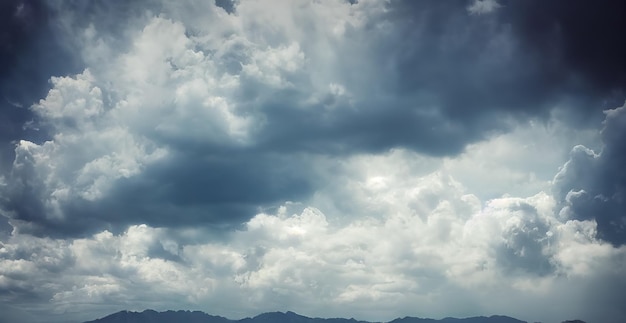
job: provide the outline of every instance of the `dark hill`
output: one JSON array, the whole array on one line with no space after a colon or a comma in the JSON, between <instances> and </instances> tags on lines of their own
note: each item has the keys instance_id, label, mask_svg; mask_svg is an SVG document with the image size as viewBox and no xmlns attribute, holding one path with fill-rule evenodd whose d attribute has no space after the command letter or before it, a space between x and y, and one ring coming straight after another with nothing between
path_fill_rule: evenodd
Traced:
<instances>
[{"instance_id":1,"label":"dark hill","mask_svg":"<svg viewBox=\"0 0 626 323\"><path fill-rule=\"evenodd\" d=\"M486 317L482 316L478 317L464 318L453 318L449 317L439 320L421 318L407 317L393 320L389 323L527 323L524 321L505 316L495 316Z\"/></svg>"},{"instance_id":2,"label":"dark hill","mask_svg":"<svg viewBox=\"0 0 626 323\"><path fill-rule=\"evenodd\" d=\"M231 323L234 321L218 316L214 316L198 311L171 311L159 312L152 310L146 310L142 312L123 311L112 314L102 318L87 322L85 323L165 323L176 322L199 323Z\"/></svg>"},{"instance_id":3,"label":"dark hill","mask_svg":"<svg viewBox=\"0 0 626 323\"><path fill-rule=\"evenodd\" d=\"M271 312L261 314L252 318L247 318L240 320L232 320L222 317L209 315L205 313L197 311L174 311L158 312L151 310L146 310L142 312L121 311L102 318L84 323L169 323L176 322L199 323L305 323L369 323L364 321L358 321L354 319L334 318L325 319L319 318L311 318L291 312ZM457 318L446 318L439 320L409 317L395 319L388 323L523 323L525 322L506 316L493 316L489 317L476 317L459 319Z\"/></svg>"},{"instance_id":4,"label":"dark hill","mask_svg":"<svg viewBox=\"0 0 626 323\"><path fill-rule=\"evenodd\" d=\"M358 321L354 319L336 318L311 318L289 311L285 313L281 312L270 312L261 314L252 318L247 318L239 320L232 320L219 316L214 316L198 311L173 311L157 312L153 310L146 310L142 312L121 311L102 318L84 323L171 323L175 322L196 323L371 323L364 321ZM494 315L489 317L453 318L449 317L439 320L423 318L409 317L399 318L387 323L524 323L526 322L511 317ZM576 320L562 322L565 323L585 323L584 321Z\"/></svg>"}]
</instances>

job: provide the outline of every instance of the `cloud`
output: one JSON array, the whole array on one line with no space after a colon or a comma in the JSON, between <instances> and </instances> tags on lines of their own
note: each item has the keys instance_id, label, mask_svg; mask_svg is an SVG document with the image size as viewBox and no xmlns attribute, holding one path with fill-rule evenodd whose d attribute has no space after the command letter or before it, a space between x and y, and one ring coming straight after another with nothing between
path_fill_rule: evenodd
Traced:
<instances>
[{"instance_id":1,"label":"cloud","mask_svg":"<svg viewBox=\"0 0 626 323\"><path fill-rule=\"evenodd\" d=\"M84 230L87 226L99 224L109 212L126 212L129 221L136 221L136 212L152 204L139 205L139 210L115 202L116 197L136 189L135 201L156 180L163 180L151 194L168 194L173 204L206 204L227 205L223 212L245 208L248 199L262 202L267 193L287 189L294 192L309 189L296 174L288 176L288 167L275 168L274 172L283 172L281 181L269 181L273 176L272 171L263 176L260 171L280 157L253 155L240 149L248 144L249 118L235 113L236 105L229 96L240 81L227 73L215 78L206 71L219 68L201 53L190 49L190 40L185 35L182 25L156 17L140 34L131 52L119 57L118 88L111 86L102 91L100 82L89 69L74 77L52 78L53 88L44 99L32 107L43 125L57 134L43 145L21 140L16 149L16 158L11 176L6 208L15 215L15 223L33 224L35 231L50 228L61 228L63 223L74 222L75 226L65 226L65 232ZM184 192L177 198L176 185L212 189L215 193ZM156 40L165 35L173 41L161 49L162 42ZM257 71L266 74L280 67L274 65ZM211 157L213 151L224 151L224 155ZM116 185L121 186L125 193L111 190ZM148 115L142 110L148 107L154 110ZM83 218L89 208L91 219ZM108 197L111 202L96 203ZM187 177L180 169L189 169ZM253 74L268 81L263 74ZM271 56L280 53L270 49ZM258 194L255 187L264 186ZM124 99L111 99L122 94ZM250 181L246 185L237 179ZM295 184L303 187L293 190ZM152 214L156 219L162 214ZM149 163L154 167L147 170Z\"/></svg>"},{"instance_id":2,"label":"cloud","mask_svg":"<svg viewBox=\"0 0 626 323\"><path fill-rule=\"evenodd\" d=\"M493 0L476 0L472 2L472 4L467 7L468 12L471 14L484 14L489 13L495 10L500 7L500 5L497 1Z\"/></svg>"},{"instance_id":3,"label":"cloud","mask_svg":"<svg viewBox=\"0 0 626 323\"><path fill-rule=\"evenodd\" d=\"M49 300L57 315L67 311L77 316L119 308L202 308L217 314L239 317L273 309L291 309L310 315L344 315L383 320L404 315L475 315L487 312L507 312L525 319L558 319L574 315L586 319L610 320L624 314L611 305L590 301L586 296L595 295L592 282L606 284L606 279L615 279L616 286L603 288L603 293L619 295L619 287L625 283L618 275L624 268L625 250L596 240L594 221L559 221L552 211L556 201L544 193L528 198L500 198L483 203L445 176L435 173L418 179L427 187L446 187L437 193L425 192L402 196L402 188L388 190L389 196L399 196L399 200L378 203L396 210L381 217L362 217L345 224L332 221L318 209L287 203L273 214L259 213L221 241L211 241L203 229L169 229L134 224L118 235L105 230L85 238L62 240L15 235L2 245L2 271L6 302L16 302L28 292ZM493 301L493 295L516 295L505 304ZM522 309L532 305L536 310L533 316Z\"/></svg>"},{"instance_id":4,"label":"cloud","mask_svg":"<svg viewBox=\"0 0 626 323\"><path fill-rule=\"evenodd\" d=\"M540 191L550 191L555 174L568 158L572 147L581 144L598 149L600 140L597 129L582 130L572 128L556 114L547 122L536 119L522 122L515 122L510 132L505 134L492 136L486 140L468 145L463 153L457 156L446 158L443 163L444 169L455 178L466 185L469 191L483 199L488 199L500 197L504 194L511 196L528 196L533 195Z\"/></svg>"},{"instance_id":5,"label":"cloud","mask_svg":"<svg viewBox=\"0 0 626 323\"><path fill-rule=\"evenodd\" d=\"M618 108L605 111L606 116L601 133L603 144L601 152L597 154L581 144L573 148L570 159L563 167L554 179L556 194L562 201L561 213L563 217L577 219L595 219L598 224L598 233L599 237L616 245L626 244L626 218L623 211L626 207L626 175L622 166L626 160L624 153L624 145L626 117L626 108L623 106Z\"/></svg>"},{"instance_id":6,"label":"cloud","mask_svg":"<svg viewBox=\"0 0 626 323\"><path fill-rule=\"evenodd\" d=\"M580 3L499 2L251 1L176 3L156 1L117 3L103 1L30 3L50 24L16 36L22 54L4 51L7 61L39 61L35 48L71 49L66 63L40 69L49 81L47 91L28 93L29 102L7 98L7 105L30 107L7 114L26 129L1 136L13 152L1 151L4 165L0 177L0 224L0 298L12 308L60 321L85 319L119 309L207 307L207 311L236 318L270 310L294 310L310 316L353 316L376 321L404 315L439 316L502 313L534 320L562 320L574 316L593 321L610 321L623 316L624 258L624 146L624 107L609 110L624 92L621 46L607 31L619 25L611 4L588 9L604 19L587 16ZM606 109L602 133L595 131ZM47 34L54 45L36 41ZM20 27L25 17L8 21ZM586 28L572 25L581 18Z\"/></svg>"},{"instance_id":7,"label":"cloud","mask_svg":"<svg viewBox=\"0 0 626 323\"><path fill-rule=\"evenodd\" d=\"M126 308L137 309L198 308L235 318L271 310L293 310L312 316L348 316L383 320L405 315L431 316L468 316L489 313L504 313L528 320L559 320L569 317L612 322L625 314L621 308L625 251L623 246L615 246L602 240L602 223L592 218L564 218L558 211L561 205L560 195L541 192L529 197L503 196L483 201L447 173L454 168L447 162L407 150L396 149L384 154L363 154L341 159L318 160L314 169L325 177L326 190L317 192L307 204L291 202L255 215L236 230L224 232L217 238L210 227L181 228L171 225L156 227L143 224L127 226L118 233L105 230L80 238L63 239L39 238L25 233L13 234L2 245L2 272L8 303L18 305L29 300L50 299L50 305L39 305L40 312L49 306L57 310L52 319L74 317L78 320ZM610 139L618 113L621 108L608 112L602 137ZM515 142L518 137L512 135L495 138L478 149L490 149L504 141ZM518 132L537 131L537 125L528 124ZM531 316L525 309L531 306L536 309Z\"/></svg>"},{"instance_id":8,"label":"cloud","mask_svg":"<svg viewBox=\"0 0 626 323\"><path fill-rule=\"evenodd\" d=\"M53 226L66 218L62 207L73 199L89 201L100 199L117 179L130 177L140 172L142 165L161 156L164 152L147 142L135 137L122 127L102 127L100 117L104 112L102 93L100 89L92 84L93 80L88 70L74 78L66 77L51 79L55 89L50 91L47 97L31 108L59 132L52 139L40 145L27 141L20 141L16 148L16 156L8 185L4 187L9 190L6 196L6 208L11 212L16 212L16 220L26 220L34 225L47 224Z\"/></svg>"},{"instance_id":9,"label":"cloud","mask_svg":"<svg viewBox=\"0 0 626 323\"><path fill-rule=\"evenodd\" d=\"M311 166L319 156L347 155L404 148L435 156L454 156L472 143L512 127L505 119L520 116L541 116L572 93L560 83L545 83L541 63L525 53L519 43L511 40L513 31L494 21L468 15L462 6L443 4L427 7L419 4L372 2L301 3L275 3L281 14L263 4L253 1L235 4L230 14L211 3L182 6L153 4L121 6L96 2L92 5L60 3L50 9L62 27L68 48L77 48L87 69L78 74L51 78L51 89L45 98L30 108L36 119L33 124L49 134L47 141L19 141L4 208L13 224L36 234L80 234L103 228L114 229L131 223L170 224L167 213L179 213L176 224L202 223L236 225L253 214L255 209L310 195L319 183ZM405 15L414 11L419 20ZM119 214L114 222L107 214Z\"/></svg>"},{"instance_id":10,"label":"cloud","mask_svg":"<svg viewBox=\"0 0 626 323\"><path fill-rule=\"evenodd\" d=\"M623 13L626 9L624 3L616 2L600 6L593 6L584 1L557 1L546 4L540 1L527 1L523 2L509 1L503 5L502 17L510 20L513 34L530 53L544 58L546 66L545 83L562 82L564 77L573 77L576 81L585 85L585 92L598 94L605 99L595 103L598 107L611 108L621 103L624 99L624 88L626 84L626 62L622 59L626 54L626 47L619 34L614 31L626 28Z\"/></svg>"},{"instance_id":11,"label":"cloud","mask_svg":"<svg viewBox=\"0 0 626 323\"><path fill-rule=\"evenodd\" d=\"M0 171L7 172L14 157L14 141L26 138L33 140L41 140L42 136L28 127L23 125L32 119L32 115L26 108L36 101L48 91L49 86L46 82L50 76L75 72L80 64L76 62L77 57L58 42L59 38L55 31L54 16L45 3L37 0L16 1L10 0L0 3L0 37L1 41L0 50Z\"/></svg>"}]
</instances>

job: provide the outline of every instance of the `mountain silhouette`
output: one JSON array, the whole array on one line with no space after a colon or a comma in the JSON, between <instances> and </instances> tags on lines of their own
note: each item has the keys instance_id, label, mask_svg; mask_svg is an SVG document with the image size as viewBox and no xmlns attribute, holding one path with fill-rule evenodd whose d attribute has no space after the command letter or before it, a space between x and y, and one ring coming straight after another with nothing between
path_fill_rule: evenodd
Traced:
<instances>
[{"instance_id":1,"label":"mountain silhouette","mask_svg":"<svg viewBox=\"0 0 626 323\"><path fill-rule=\"evenodd\" d=\"M84 322L85 323L170 323L175 322L198 323L375 323L377 322L359 321L354 319L336 318L312 318L300 315L291 311L285 312L270 312L261 314L251 318L246 318L239 320L231 320L224 317L210 315L200 311L171 311L159 312L152 310L146 310L142 312L121 311L96 320ZM483 316L466 318L456 318L448 317L438 320L434 319L411 317L398 318L386 323L528 323L508 316L493 315L488 317ZM561 323L587 323L580 320L569 320Z\"/></svg>"},{"instance_id":2,"label":"mountain silhouette","mask_svg":"<svg viewBox=\"0 0 626 323\"><path fill-rule=\"evenodd\" d=\"M232 320L219 316L214 316L198 311L171 311L159 312L152 310L146 310L142 312L121 311L96 320L85 322L86 323L166 323L177 322L200 323L307 323L372 323L374 322L360 321L354 319L336 318L312 318L300 315L293 312L270 312L261 314L251 318L246 318L239 320ZM494 315L489 317L453 318L448 317L440 320L411 317L398 318L388 323L524 323L526 322L511 317Z\"/></svg>"}]
</instances>

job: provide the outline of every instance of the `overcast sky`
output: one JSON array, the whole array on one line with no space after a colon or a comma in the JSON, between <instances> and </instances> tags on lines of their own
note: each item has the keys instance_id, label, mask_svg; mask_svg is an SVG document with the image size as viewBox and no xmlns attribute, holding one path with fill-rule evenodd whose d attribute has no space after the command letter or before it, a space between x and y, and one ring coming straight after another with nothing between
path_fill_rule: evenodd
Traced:
<instances>
[{"instance_id":1,"label":"overcast sky","mask_svg":"<svg viewBox=\"0 0 626 323\"><path fill-rule=\"evenodd\" d=\"M503 314L530 321L558 322L576 318L596 322L626 321L626 5L624 1L541 0L395 1L370 0L60 1L7 0L0 3L0 313L0 322L65 322L87 320L121 310L195 309L236 319L269 311L292 311L309 316L388 320L401 316L440 317Z\"/></svg>"}]
</instances>

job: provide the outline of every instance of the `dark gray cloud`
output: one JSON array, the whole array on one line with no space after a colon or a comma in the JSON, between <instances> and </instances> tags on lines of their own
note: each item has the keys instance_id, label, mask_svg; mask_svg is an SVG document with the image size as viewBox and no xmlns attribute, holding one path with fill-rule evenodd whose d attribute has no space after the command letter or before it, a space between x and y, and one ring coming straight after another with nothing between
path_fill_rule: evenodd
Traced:
<instances>
[{"instance_id":1,"label":"dark gray cloud","mask_svg":"<svg viewBox=\"0 0 626 323\"><path fill-rule=\"evenodd\" d=\"M240 153L233 153L216 156L206 155L189 156L185 154L168 158L152 166L139 175L118 180L111 189L111 193L101 199L92 201L79 198L62 204L59 209L63 218L50 217L49 195L43 178L31 176L37 172L27 160L20 160L25 167L12 173L8 180L12 188L5 197L4 206L14 212L13 221L19 221L23 233L59 236L89 233L104 228L120 233L130 224L148 223L155 226L172 227L194 225L201 225L214 229L216 234L226 229L233 229L258 211L260 206L268 207L277 205L287 200L300 200L311 194L315 181L301 170L311 168L308 160L280 156Z\"/></svg>"},{"instance_id":2,"label":"dark gray cloud","mask_svg":"<svg viewBox=\"0 0 626 323\"><path fill-rule=\"evenodd\" d=\"M604 145L601 152L597 154L584 146L577 146L572 150L570 159L554 179L557 195L564 208L561 212L565 217L584 220L593 218L597 223L598 237L616 245L622 245L626 243L626 171L623 167L626 163L626 106L606 111L606 117L601 134Z\"/></svg>"},{"instance_id":3,"label":"dark gray cloud","mask_svg":"<svg viewBox=\"0 0 626 323\"><path fill-rule=\"evenodd\" d=\"M3 166L0 175L0 301L9 312L24 310L41 318L66 322L115 309L151 307L160 309L194 307L240 317L285 306L315 315L362 315L374 320L410 314L426 316L508 314L534 320L557 321L572 313L590 321L609 321L623 316L625 252L625 107L607 111L601 135L604 147L597 153L578 145L553 181L549 182L574 142L595 148L603 110L624 104L623 42L623 3L603 3L519 1L311 1L271 0L173 2L156 0L127 2L95 1L7 1L2 5L2 69L0 88L7 96L0 116Z\"/></svg>"},{"instance_id":4,"label":"dark gray cloud","mask_svg":"<svg viewBox=\"0 0 626 323\"><path fill-rule=\"evenodd\" d=\"M153 1L126 3L67 1L48 5L32 3L57 29L44 28L38 34L27 28L14 38L25 45L44 34L62 38L57 46L76 51L75 63L90 68L71 85L55 84L42 108L21 109L19 119L32 118L52 142L45 149L42 138L9 137L33 140L37 147L20 146L12 169L7 172L2 205L6 215L25 231L43 235L83 234L105 228L117 231L132 223L146 223L157 226L206 224L233 228L253 215L256 209L295 199L305 199L321 187L311 159L320 156L336 158L358 153L380 153L399 146L433 156L453 156L462 152L467 145L508 129L512 119L547 118L558 105L572 121L601 110L624 86L619 57L624 45L608 34L608 30L620 26L612 2L593 9L591 17L584 16L579 3L563 12L556 9L566 4L561 2L542 8L537 1L523 4L504 2L492 12L479 14L468 13L468 2L398 1L379 11L376 5L341 3L342 17L330 23L322 22L334 9L288 8L303 17L296 23L263 12L249 16L256 8L228 1L178 7ZM148 162L149 145L171 152L165 160ZM84 115L70 110L86 102L99 108ZM589 30L572 25L580 16L589 19ZM60 107L54 104L56 90L65 93ZM12 51L6 51L7 60L23 57ZM124 140L132 142L137 151L125 149ZM21 52L30 53L35 49L21 44ZM596 46L603 50L570 52ZM363 17L353 21L352 7ZM104 134L122 133L116 141ZM538 26L529 22L539 15ZM35 56L23 55L24 59L37 60ZM238 83L230 89L227 82ZM12 23L24 24L24 19Z\"/></svg>"},{"instance_id":5,"label":"dark gray cloud","mask_svg":"<svg viewBox=\"0 0 626 323\"><path fill-rule=\"evenodd\" d=\"M220 7L230 14L234 12L235 12L236 4L235 0L215 0L215 2L216 6Z\"/></svg>"},{"instance_id":6,"label":"dark gray cloud","mask_svg":"<svg viewBox=\"0 0 626 323\"><path fill-rule=\"evenodd\" d=\"M289 99L302 97L298 92L276 93L277 101L267 101L265 111L271 126L262 136L270 148L315 150L323 152L380 151L400 146L435 155L452 155L462 151L466 144L482 139L489 133L507 130L501 119L512 116L516 118L538 117L547 118L554 107L559 106L568 112L563 115L580 126L594 127L601 111L624 99L624 40L619 30L624 30L622 3L615 2L599 5L586 12L580 2L572 6L563 2L553 3L545 7L538 1L504 3L492 13L480 15L467 14L466 4L461 2L443 3L435 1L400 1L391 3L389 12L365 27L366 32L347 30L349 42L354 42L355 46L337 46L341 56L335 66L346 88L356 94L359 110L341 110L329 116L319 113L324 103L317 109L304 111L290 108L297 104ZM344 107L346 102L332 102ZM307 43L302 46L307 53Z\"/></svg>"},{"instance_id":7,"label":"dark gray cloud","mask_svg":"<svg viewBox=\"0 0 626 323\"><path fill-rule=\"evenodd\" d=\"M626 4L622 1L608 1L601 4L592 4L581 0L569 1L560 0L547 3L539 1L508 1L503 3L503 19L510 19L513 30L521 43L528 48L536 58L554 64L558 74L571 73L590 90L597 91L596 94L619 100L623 97L626 84L626 42L624 38ZM607 104L618 104L622 103L613 101Z\"/></svg>"},{"instance_id":8,"label":"dark gray cloud","mask_svg":"<svg viewBox=\"0 0 626 323\"><path fill-rule=\"evenodd\" d=\"M574 121L585 111L585 117L623 102L626 86L626 54L623 30L626 30L624 3L616 0L593 6L583 1L554 1L547 4L541 1L504 1L492 12L480 15L464 15L461 2L441 3L434 1L416 1L412 2L397 2L396 12L393 17L400 16L398 34L402 40L384 48L395 54L380 56L397 60L393 65L398 71L398 81L393 87L412 93L422 90L438 94L444 111L452 118L483 120L496 111L517 113L524 115L544 115L557 104L564 105Z\"/></svg>"},{"instance_id":9,"label":"dark gray cloud","mask_svg":"<svg viewBox=\"0 0 626 323\"><path fill-rule=\"evenodd\" d=\"M22 139L40 140L46 136L23 125L33 119L33 115L28 111L28 107L46 93L49 87L47 82L51 75L70 73L75 72L80 63L76 62L77 57L71 55L60 42L54 26L54 15L43 1L33 0L20 1L8 0L0 3L0 171L6 171L14 158L12 141Z\"/></svg>"},{"instance_id":10,"label":"dark gray cloud","mask_svg":"<svg viewBox=\"0 0 626 323\"><path fill-rule=\"evenodd\" d=\"M343 111L338 111L328 115L319 112L324 106L320 106L304 111L294 111L293 106L281 98L281 102L267 102L268 126L260 134L258 138L261 149L277 151L304 151L323 154L340 155L364 152L382 152L394 147L405 147L438 156L460 153L468 142L475 141L483 137L484 133L477 129L475 124L468 124L455 120L449 120L438 111L426 111L411 108L411 104L394 99L377 100L376 102L359 102L361 110L354 110L347 108ZM490 130L499 129L498 125L491 125Z\"/></svg>"}]
</instances>

